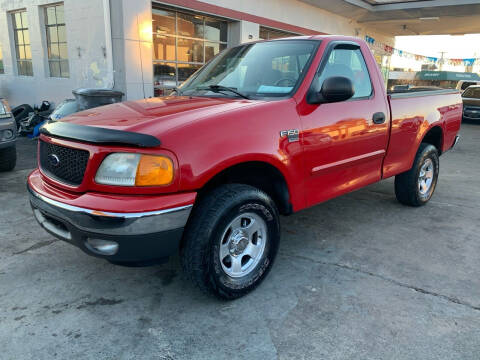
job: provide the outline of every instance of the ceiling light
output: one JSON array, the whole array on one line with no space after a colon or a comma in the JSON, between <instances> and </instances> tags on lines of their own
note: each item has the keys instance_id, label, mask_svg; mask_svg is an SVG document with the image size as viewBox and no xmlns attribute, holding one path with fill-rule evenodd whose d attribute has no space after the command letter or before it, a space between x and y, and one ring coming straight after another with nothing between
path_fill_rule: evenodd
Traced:
<instances>
[{"instance_id":1,"label":"ceiling light","mask_svg":"<svg viewBox=\"0 0 480 360\"><path fill-rule=\"evenodd\" d=\"M437 17L420 17L419 20L438 20L441 18Z\"/></svg>"}]
</instances>

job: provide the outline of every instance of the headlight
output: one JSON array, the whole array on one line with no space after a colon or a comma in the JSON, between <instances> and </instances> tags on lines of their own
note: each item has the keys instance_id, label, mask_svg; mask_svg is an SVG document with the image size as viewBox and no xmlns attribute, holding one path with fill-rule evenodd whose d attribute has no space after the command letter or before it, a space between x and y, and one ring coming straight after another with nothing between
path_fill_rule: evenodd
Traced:
<instances>
[{"instance_id":1,"label":"headlight","mask_svg":"<svg viewBox=\"0 0 480 360\"><path fill-rule=\"evenodd\" d=\"M99 184L123 186L161 186L170 184L173 180L173 164L172 160L164 156L148 155L128 153L112 153L105 158L99 168L95 177L95 181Z\"/></svg>"}]
</instances>

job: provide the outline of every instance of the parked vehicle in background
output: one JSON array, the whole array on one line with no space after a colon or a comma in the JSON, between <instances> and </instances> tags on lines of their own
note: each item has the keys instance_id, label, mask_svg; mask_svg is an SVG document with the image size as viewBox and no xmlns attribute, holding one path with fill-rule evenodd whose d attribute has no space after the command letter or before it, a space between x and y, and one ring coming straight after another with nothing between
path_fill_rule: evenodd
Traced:
<instances>
[{"instance_id":1,"label":"parked vehicle in background","mask_svg":"<svg viewBox=\"0 0 480 360\"><path fill-rule=\"evenodd\" d=\"M456 89L462 91L466 90L469 86L476 85L480 85L480 81L470 80L460 80L457 84Z\"/></svg>"},{"instance_id":2,"label":"parked vehicle in background","mask_svg":"<svg viewBox=\"0 0 480 360\"><path fill-rule=\"evenodd\" d=\"M176 72L175 67L160 64L154 67L154 94L156 97L168 95L177 85L176 78Z\"/></svg>"},{"instance_id":3,"label":"parked vehicle in background","mask_svg":"<svg viewBox=\"0 0 480 360\"><path fill-rule=\"evenodd\" d=\"M404 93L421 92L428 91L443 90L443 88L436 86L412 86L408 85L408 87L394 86L391 91L386 92L389 94L400 93Z\"/></svg>"},{"instance_id":4,"label":"parked vehicle in background","mask_svg":"<svg viewBox=\"0 0 480 360\"><path fill-rule=\"evenodd\" d=\"M470 86L463 92L462 97L464 107L463 108L463 120L471 120L480 121L480 85L475 86Z\"/></svg>"},{"instance_id":5,"label":"parked vehicle in background","mask_svg":"<svg viewBox=\"0 0 480 360\"><path fill-rule=\"evenodd\" d=\"M65 117L73 114L79 111L80 111L79 106L76 100L74 99L66 99L59 104L52 113L49 118L52 122L57 121Z\"/></svg>"},{"instance_id":6,"label":"parked vehicle in background","mask_svg":"<svg viewBox=\"0 0 480 360\"><path fill-rule=\"evenodd\" d=\"M67 116L71 115L80 111L94 108L119 102L121 101L124 94L118 91L107 89L79 89L72 91L76 99L66 99L57 106L49 118L51 122L57 121Z\"/></svg>"},{"instance_id":7,"label":"parked vehicle in background","mask_svg":"<svg viewBox=\"0 0 480 360\"><path fill-rule=\"evenodd\" d=\"M407 91L413 87L414 86L409 84L405 84L403 85L396 85L392 86L390 91L394 92Z\"/></svg>"},{"instance_id":8,"label":"parked vehicle in background","mask_svg":"<svg viewBox=\"0 0 480 360\"><path fill-rule=\"evenodd\" d=\"M0 98L0 171L9 171L14 169L16 165L16 144L17 132L15 119L8 103L5 99Z\"/></svg>"},{"instance_id":9,"label":"parked vehicle in background","mask_svg":"<svg viewBox=\"0 0 480 360\"><path fill-rule=\"evenodd\" d=\"M395 175L395 194L400 203L412 206L424 205L433 197L439 174L439 156L453 147L458 139L462 113L462 99L457 90L418 91L386 94L382 75L366 42L357 38L336 36L306 36L290 39L253 42L225 50L192 76L176 91L177 96L126 102L85 111L42 127L39 143L39 167L28 176L28 185L33 212L40 225L53 235L78 247L88 254L122 264L150 263L180 251L184 271L202 289L228 299L237 298L254 289L265 277L272 267L280 242L280 214L287 215Z\"/></svg>"}]
</instances>

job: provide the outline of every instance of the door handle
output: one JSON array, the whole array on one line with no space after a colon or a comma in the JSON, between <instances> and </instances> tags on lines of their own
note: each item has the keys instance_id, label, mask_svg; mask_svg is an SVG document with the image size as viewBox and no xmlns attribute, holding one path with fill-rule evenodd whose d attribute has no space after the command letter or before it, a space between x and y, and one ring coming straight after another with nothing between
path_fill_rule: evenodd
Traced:
<instances>
[{"instance_id":1,"label":"door handle","mask_svg":"<svg viewBox=\"0 0 480 360\"><path fill-rule=\"evenodd\" d=\"M378 112L374 114L372 118L374 124L383 124L385 121L386 117L384 113L382 112Z\"/></svg>"}]
</instances>

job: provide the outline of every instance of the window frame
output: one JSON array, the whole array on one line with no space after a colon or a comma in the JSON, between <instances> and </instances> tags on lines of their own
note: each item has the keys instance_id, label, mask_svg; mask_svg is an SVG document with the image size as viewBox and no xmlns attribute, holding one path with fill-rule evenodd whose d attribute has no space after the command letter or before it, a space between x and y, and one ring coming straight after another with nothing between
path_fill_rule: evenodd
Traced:
<instances>
[{"instance_id":1,"label":"window frame","mask_svg":"<svg viewBox=\"0 0 480 360\"><path fill-rule=\"evenodd\" d=\"M30 27L29 28L30 23L28 20L28 12L26 8L22 8L24 9L20 9L8 12L8 14L10 17L12 33L13 47L13 53L15 57L16 75L30 78L34 76L33 65L33 59L31 46ZM24 14L28 22L27 27L24 27L23 20L23 15L20 15L21 23L21 27L17 27L17 23L15 18L16 14ZM30 63L31 70L31 74L27 73L20 73L21 68L20 63ZM25 42L24 35L25 31L28 32L29 42L28 44L25 43L21 44L19 43L17 33L20 30L22 34L22 41ZM22 47L25 54L25 59L21 59L19 51L20 47ZM30 58L26 58L26 52L25 50L26 46L30 46Z\"/></svg>"},{"instance_id":2,"label":"window frame","mask_svg":"<svg viewBox=\"0 0 480 360\"><path fill-rule=\"evenodd\" d=\"M70 68L70 62L68 54L68 45L67 30L65 16L63 18L63 22L59 22L57 14L57 8L62 6L64 11L65 9L64 2L56 2L58 3L47 4L42 6L43 16L43 23L40 23L43 27L46 51L46 69L48 72L48 77L56 79L69 79L71 75ZM49 25L48 16L48 8L55 8L55 23ZM56 42L52 42L49 35L50 28L56 28L57 37ZM51 52L52 45L57 46L58 52L58 59L51 58ZM61 27L65 28L65 37L64 41L60 41L58 29ZM57 63L58 65L59 74L53 74L51 63ZM64 60L60 55L60 48L62 44L66 49L66 57ZM65 65L62 64L66 64L66 72L63 68Z\"/></svg>"},{"instance_id":3,"label":"window frame","mask_svg":"<svg viewBox=\"0 0 480 360\"><path fill-rule=\"evenodd\" d=\"M359 50L364 62L366 66L367 72L371 86L372 90L370 96L358 97L353 97L345 101L356 101L369 100L375 97L375 88L373 85L371 74L366 60L365 55L360 45L353 41L331 41L327 46L323 53L321 61L318 67L309 89L307 93L307 99L309 93L316 90L316 84L318 77L324 70L328 63L331 53L336 49Z\"/></svg>"}]
</instances>

